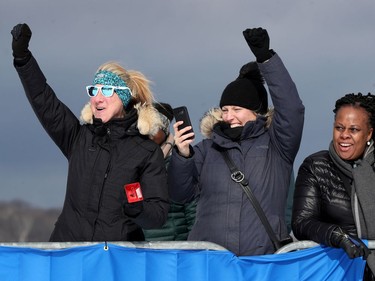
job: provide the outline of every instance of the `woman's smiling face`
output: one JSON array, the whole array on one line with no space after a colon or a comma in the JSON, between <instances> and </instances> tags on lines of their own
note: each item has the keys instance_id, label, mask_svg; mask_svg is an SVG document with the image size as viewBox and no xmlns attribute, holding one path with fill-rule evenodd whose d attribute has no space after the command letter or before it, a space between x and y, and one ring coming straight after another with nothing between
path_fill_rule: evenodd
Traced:
<instances>
[{"instance_id":1,"label":"woman's smiling face","mask_svg":"<svg viewBox=\"0 0 375 281\"><path fill-rule=\"evenodd\" d=\"M371 138L373 130L370 126L369 113L363 108L359 107L355 107L351 105L347 105L342 107L337 111L334 124L333 133L333 143L336 153L344 160L355 160L360 158L363 154L367 143Z\"/></svg>"},{"instance_id":2,"label":"woman's smiling face","mask_svg":"<svg viewBox=\"0 0 375 281\"><path fill-rule=\"evenodd\" d=\"M223 121L229 124L231 128L242 126L244 126L247 122L256 120L256 114L252 111L246 108L241 107L239 106L235 106L227 105L222 107L222 115Z\"/></svg>"}]
</instances>

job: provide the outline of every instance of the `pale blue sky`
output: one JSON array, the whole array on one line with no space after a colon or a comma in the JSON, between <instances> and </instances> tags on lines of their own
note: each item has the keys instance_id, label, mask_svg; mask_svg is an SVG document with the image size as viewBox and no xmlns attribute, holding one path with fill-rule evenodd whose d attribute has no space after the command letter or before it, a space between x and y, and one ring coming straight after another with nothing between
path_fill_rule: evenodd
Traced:
<instances>
[{"instance_id":1,"label":"pale blue sky","mask_svg":"<svg viewBox=\"0 0 375 281\"><path fill-rule=\"evenodd\" d=\"M77 116L88 99L84 87L90 83L98 66L109 60L119 61L127 68L141 71L154 82L153 89L157 100L168 102L173 106L185 105L189 108L193 124L197 132L200 118L206 110L217 105L223 88L236 77L240 66L254 58L242 36L242 30L251 27L263 27L268 30L271 40L271 46L282 58L296 84L306 108L305 126L301 147L295 163L295 173L305 157L315 151L327 148L330 140L333 117L332 110L336 99L349 92L375 92L375 23L375 2L371 0L294 1L196 0L165 0L151 1L109 0L105 1L71 0L60 1L40 0L3 0L0 11L0 79L2 87L0 109L0 200L21 199L39 207L61 207L64 199L67 169L67 162L40 125L25 97L21 84L12 65L10 30L19 22L27 22L33 31L30 48L59 98L68 105Z\"/></svg>"}]
</instances>

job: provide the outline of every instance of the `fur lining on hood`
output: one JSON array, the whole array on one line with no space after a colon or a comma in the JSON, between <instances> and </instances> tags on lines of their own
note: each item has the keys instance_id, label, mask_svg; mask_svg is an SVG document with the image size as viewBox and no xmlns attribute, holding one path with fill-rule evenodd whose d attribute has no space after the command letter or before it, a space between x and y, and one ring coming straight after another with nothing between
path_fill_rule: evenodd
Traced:
<instances>
[{"instance_id":1,"label":"fur lining on hood","mask_svg":"<svg viewBox=\"0 0 375 281\"><path fill-rule=\"evenodd\" d=\"M212 108L204 114L200 121L200 131L204 138L206 138L210 139L212 135L214 125L219 122L223 121L222 116L222 110L219 108Z\"/></svg>"},{"instance_id":2,"label":"fur lining on hood","mask_svg":"<svg viewBox=\"0 0 375 281\"><path fill-rule=\"evenodd\" d=\"M206 138L210 139L212 135L213 131L213 128L215 124L221 121L223 121L222 116L222 111L220 108L216 107L212 108L204 114L200 121L200 131L204 138ZM267 117L266 127L268 128L270 125L272 121L274 111L273 108L269 108L266 114L265 113L265 117Z\"/></svg>"},{"instance_id":3,"label":"fur lining on hood","mask_svg":"<svg viewBox=\"0 0 375 281\"><path fill-rule=\"evenodd\" d=\"M140 134L144 135L153 136L157 134L160 129L163 125L163 122L157 110L151 105L142 105L139 103L134 106L138 113L137 127L140 133ZM88 102L81 111L80 121L84 124L93 124L93 116L92 111L90 106L90 102Z\"/></svg>"}]
</instances>

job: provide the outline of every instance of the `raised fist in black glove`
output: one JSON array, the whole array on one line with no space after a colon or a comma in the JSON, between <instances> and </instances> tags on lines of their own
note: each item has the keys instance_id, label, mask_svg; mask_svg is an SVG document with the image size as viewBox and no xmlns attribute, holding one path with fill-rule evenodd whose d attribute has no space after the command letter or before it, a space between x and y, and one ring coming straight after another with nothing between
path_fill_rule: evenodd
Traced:
<instances>
[{"instance_id":1,"label":"raised fist in black glove","mask_svg":"<svg viewBox=\"0 0 375 281\"><path fill-rule=\"evenodd\" d=\"M13 55L16 61L17 60L22 61L26 61L31 57L31 53L28 48L32 33L28 25L24 23L25 24L18 24L12 29L11 33L13 37L12 44Z\"/></svg>"},{"instance_id":2,"label":"raised fist in black glove","mask_svg":"<svg viewBox=\"0 0 375 281\"><path fill-rule=\"evenodd\" d=\"M269 49L270 43L270 39L266 30L262 28L258 28L246 29L243 33L245 39L250 48L257 60L257 62L261 63L269 59L273 56L274 52L274 51Z\"/></svg>"},{"instance_id":3,"label":"raised fist in black glove","mask_svg":"<svg viewBox=\"0 0 375 281\"><path fill-rule=\"evenodd\" d=\"M341 248L345 251L349 258L352 258L363 257L364 260L366 260L371 251L368 248L362 241L362 240L357 237L351 236L345 233L342 229L338 227L332 233L330 241L332 245L333 246Z\"/></svg>"}]
</instances>

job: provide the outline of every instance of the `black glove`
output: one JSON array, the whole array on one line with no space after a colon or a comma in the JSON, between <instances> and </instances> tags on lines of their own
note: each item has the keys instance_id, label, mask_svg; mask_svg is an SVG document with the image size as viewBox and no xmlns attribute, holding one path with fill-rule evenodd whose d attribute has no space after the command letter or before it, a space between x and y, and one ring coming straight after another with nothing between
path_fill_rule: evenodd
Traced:
<instances>
[{"instance_id":1,"label":"black glove","mask_svg":"<svg viewBox=\"0 0 375 281\"><path fill-rule=\"evenodd\" d=\"M26 61L26 63L31 56L31 53L28 48L32 33L28 25L24 23L25 24L18 24L12 29L11 33L13 37L12 44L13 56L16 61Z\"/></svg>"},{"instance_id":2,"label":"black glove","mask_svg":"<svg viewBox=\"0 0 375 281\"><path fill-rule=\"evenodd\" d=\"M130 203L128 203L127 201L123 204L124 210L125 215L130 216L128 217L134 218L138 216L143 210L143 201L136 202Z\"/></svg>"},{"instance_id":3,"label":"black glove","mask_svg":"<svg viewBox=\"0 0 375 281\"><path fill-rule=\"evenodd\" d=\"M266 30L260 27L258 28L246 29L243 33L245 39L250 48L257 60L257 62L261 63L271 58L275 53L274 51L269 49L270 43L270 39Z\"/></svg>"},{"instance_id":4,"label":"black glove","mask_svg":"<svg viewBox=\"0 0 375 281\"><path fill-rule=\"evenodd\" d=\"M349 258L353 258L362 257L365 261L371 252L368 248L362 241L362 240L357 237L351 236L345 233L341 228L337 227L332 233L330 240L332 246L344 249Z\"/></svg>"}]
</instances>

